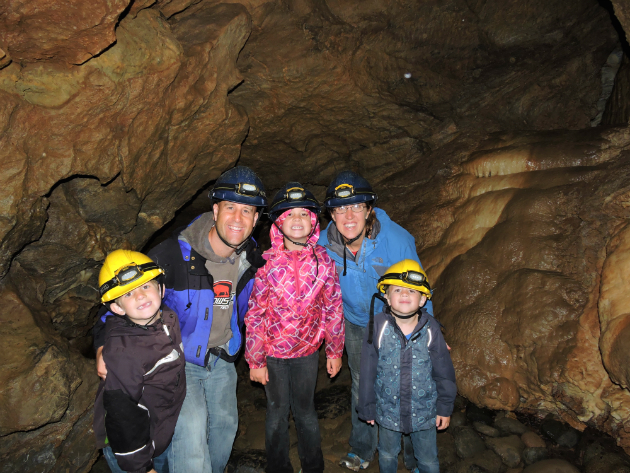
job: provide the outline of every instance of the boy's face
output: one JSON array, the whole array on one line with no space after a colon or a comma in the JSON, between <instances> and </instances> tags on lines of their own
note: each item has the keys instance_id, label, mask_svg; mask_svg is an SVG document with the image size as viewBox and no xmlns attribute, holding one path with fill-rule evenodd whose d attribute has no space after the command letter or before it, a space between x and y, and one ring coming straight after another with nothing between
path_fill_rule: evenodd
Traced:
<instances>
[{"instance_id":1,"label":"boy's face","mask_svg":"<svg viewBox=\"0 0 630 473\"><path fill-rule=\"evenodd\" d=\"M161 306L161 289L155 279L147 282L135 289L118 298L110 304L111 311L119 315L127 315L132 322L141 325L146 325L150 319L154 316Z\"/></svg>"},{"instance_id":2,"label":"boy's face","mask_svg":"<svg viewBox=\"0 0 630 473\"><path fill-rule=\"evenodd\" d=\"M385 297L393 310L400 315L408 315L415 312L427 302L427 296L419 291L405 287L390 285L385 293Z\"/></svg>"},{"instance_id":3,"label":"boy's face","mask_svg":"<svg viewBox=\"0 0 630 473\"><path fill-rule=\"evenodd\" d=\"M287 211L285 219L282 224L282 232L291 239L305 244L312 229L311 218L311 214L308 209L300 208L294 208Z\"/></svg>"}]
</instances>

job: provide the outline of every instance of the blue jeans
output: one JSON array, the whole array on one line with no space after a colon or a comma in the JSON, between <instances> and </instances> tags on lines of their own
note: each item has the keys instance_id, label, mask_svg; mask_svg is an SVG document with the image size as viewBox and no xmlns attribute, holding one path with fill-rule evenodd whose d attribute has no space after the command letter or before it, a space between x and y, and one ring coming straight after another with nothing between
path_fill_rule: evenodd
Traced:
<instances>
[{"instance_id":1,"label":"blue jeans","mask_svg":"<svg viewBox=\"0 0 630 473\"><path fill-rule=\"evenodd\" d=\"M186 396L176 426L171 445L171 454L168 459L171 473L223 473L230 456L238 425L238 417L236 393L237 375L234 365L210 354L207 367L202 367L186 362Z\"/></svg>"},{"instance_id":2,"label":"blue jeans","mask_svg":"<svg viewBox=\"0 0 630 473\"><path fill-rule=\"evenodd\" d=\"M267 471L277 473L294 473L289 457L290 442L289 437L289 409L292 412L297 432L298 450L303 473L320 473L324 471L324 462L321 446L321 438L317 414L314 403L314 395L317 378L319 355L317 351L309 356L287 359L267 357L269 381L265 387L267 402L265 441L267 454Z\"/></svg>"},{"instance_id":3,"label":"blue jeans","mask_svg":"<svg viewBox=\"0 0 630 473\"><path fill-rule=\"evenodd\" d=\"M345 346L348 357L348 363L352 379L351 417L352 427L349 443L351 448L351 452L357 455L363 460L372 461L377 447L378 429L378 425L371 425L359 419L356 409L358 403L360 364L361 352L363 341L367 327L363 327L350 323L346 318L345 323ZM413 449L409 435L403 436L404 446L404 461L407 468L411 471L416 465Z\"/></svg>"},{"instance_id":4,"label":"blue jeans","mask_svg":"<svg viewBox=\"0 0 630 473\"><path fill-rule=\"evenodd\" d=\"M167 459L171 449L171 444L161 455L153 459L154 464L154 468L157 473L169 473L169 471ZM124 470L120 469L116 460L115 455L109 446L106 446L103 450L103 454L108 465L112 473L124 473Z\"/></svg>"},{"instance_id":5,"label":"blue jeans","mask_svg":"<svg viewBox=\"0 0 630 473\"><path fill-rule=\"evenodd\" d=\"M417 467L421 473L439 473L439 466L436 435L437 429L434 427L430 429L413 432L410 434L414 455L417 462ZM396 473L398 466L398 457L401 447L401 439L402 433L386 429L381 426L379 429L379 469L381 473Z\"/></svg>"},{"instance_id":6,"label":"blue jeans","mask_svg":"<svg viewBox=\"0 0 630 473\"><path fill-rule=\"evenodd\" d=\"M378 429L376 425L371 425L359 419L358 414L356 409L358 404L359 386L360 363L363 340L367 328L350 323L346 318L345 323L345 347L348 357L348 363L352 380L351 417L352 427L349 442L351 448L351 452L357 455L362 459L368 461L373 461L377 445Z\"/></svg>"}]
</instances>

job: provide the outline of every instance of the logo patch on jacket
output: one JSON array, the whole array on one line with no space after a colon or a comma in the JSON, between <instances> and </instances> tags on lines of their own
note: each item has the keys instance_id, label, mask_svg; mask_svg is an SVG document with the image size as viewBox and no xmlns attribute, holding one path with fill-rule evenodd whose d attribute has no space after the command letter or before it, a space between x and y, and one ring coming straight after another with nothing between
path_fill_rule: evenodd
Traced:
<instances>
[{"instance_id":1,"label":"logo patch on jacket","mask_svg":"<svg viewBox=\"0 0 630 473\"><path fill-rule=\"evenodd\" d=\"M232 292L232 281L223 280L214 282L213 291L215 295L214 302L214 306L223 309L227 309L232 301L234 295Z\"/></svg>"}]
</instances>

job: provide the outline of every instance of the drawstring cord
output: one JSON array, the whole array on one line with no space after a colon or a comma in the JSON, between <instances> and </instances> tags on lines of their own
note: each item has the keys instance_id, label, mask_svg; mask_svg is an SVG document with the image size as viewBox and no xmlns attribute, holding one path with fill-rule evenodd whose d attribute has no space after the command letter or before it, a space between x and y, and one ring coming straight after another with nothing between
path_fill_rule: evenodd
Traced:
<instances>
[{"instance_id":1,"label":"drawstring cord","mask_svg":"<svg viewBox=\"0 0 630 473\"><path fill-rule=\"evenodd\" d=\"M278 224L274 221L274 225L283 236L285 238L295 245L305 247L309 247L308 241L311 237L315 230L314 226L311 232L307 238L307 243L303 243L294 241L290 237L286 236ZM314 246L312 246L312 253L316 261L316 275L314 281L314 283L317 279L318 275L319 264L316 252Z\"/></svg>"}]
</instances>

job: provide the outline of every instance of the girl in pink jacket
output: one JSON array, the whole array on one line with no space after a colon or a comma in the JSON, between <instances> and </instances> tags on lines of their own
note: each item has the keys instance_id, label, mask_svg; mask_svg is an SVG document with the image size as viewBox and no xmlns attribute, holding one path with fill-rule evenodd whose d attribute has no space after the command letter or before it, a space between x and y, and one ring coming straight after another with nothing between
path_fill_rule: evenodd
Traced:
<instances>
[{"instance_id":1,"label":"girl in pink jacket","mask_svg":"<svg viewBox=\"0 0 630 473\"><path fill-rule=\"evenodd\" d=\"M304 473L323 473L324 466L318 420L314 404L314 396L318 366L318 350L325 338L326 344L327 370L332 378L340 371L345 335L341 293L335 265L323 247L317 245L320 231L318 220L320 207L313 195L298 183L290 182L276 195L270 210L272 225L270 232L272 248L263 254L267 262L257 273L245 321L247 327L245 356L250 368L250 378L265 385L267 400L266 429L267 472L294 473L289 458L288 415L291 408L298 433L298 452Z\"/></svg>"}]
</instances>

